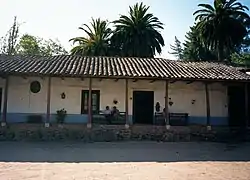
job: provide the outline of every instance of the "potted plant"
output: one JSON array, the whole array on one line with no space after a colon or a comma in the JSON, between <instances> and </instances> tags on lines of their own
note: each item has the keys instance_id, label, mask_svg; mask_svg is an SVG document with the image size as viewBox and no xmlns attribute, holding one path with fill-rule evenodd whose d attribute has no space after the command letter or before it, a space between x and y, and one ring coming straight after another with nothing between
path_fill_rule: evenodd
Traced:
<instances>
[{"instance_id":1,"label":"potted plant","mask_svg":"<svg viewBox=\"0 0 250 180\"><path fill-rule=\"evenodd\" d=\"M67 111L63 108L64 109L57 110L57 114L56 119L59 127L63 127L63 124L67 115Z\"/></svg>"}]
</instances>

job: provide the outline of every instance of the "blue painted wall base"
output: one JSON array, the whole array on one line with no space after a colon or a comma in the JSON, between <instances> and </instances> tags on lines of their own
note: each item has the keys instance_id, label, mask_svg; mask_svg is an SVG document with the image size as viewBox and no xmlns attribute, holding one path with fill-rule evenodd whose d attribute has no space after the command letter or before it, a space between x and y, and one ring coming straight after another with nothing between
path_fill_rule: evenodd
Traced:
<instances>
[{"instance_id":1,"label":"blue painted wall base","mask_svg":"<svg viewBox=\"0 0 250 180\"><path fill-rule=\"evenodd\" d=\"M27 117L30 115L40 115L42 116L44 121L46 120L46 114L41 114L23 113L8 113L7 116L7 123L22 123L27 122ZM67 114L65 121L65 123L87 123L88 121L88 115L84 114ZM50 117L50 122L56 122L56 114L51 114Z\"/></svg>"},{"instance_id":2,"label":"blue painted wall base","mask_svg":"<svg viewBox=\"0 0 250 180\"><path fill-rule=\"evenodd\" d=\"M7 116L7 123L20 123L27 122L27 117L30 115L42 115L44 120L46 119L46 114L41 114L23 113L8 113ZM87 123L88 121L88 115L86 114L67 114L65 121L65 123ZM188 124L206 125L206 122L207 118L203 116L189 116L188 120ZM216 126L224 125L228 125L228 117L211 117L210 120L211 125ZM50 122L56 122L56 114L51 114L50 117L51 117ZM131 115L129 115L129 123L132 124L133 124L133 116Z\"/></svg>"},{"instance_id":3,"label":"blue painted wall base","mask_svg":"<svg viewBox=\"0 0 250 180\"><path fill-rule=\"evenodd\" d=\"M215 126L228 125L228 117L210 117L210 125ZM188 120L188 124L206 125L207 121L207 117L193 116L189 116Z\"/></svg>"}]
</instances>

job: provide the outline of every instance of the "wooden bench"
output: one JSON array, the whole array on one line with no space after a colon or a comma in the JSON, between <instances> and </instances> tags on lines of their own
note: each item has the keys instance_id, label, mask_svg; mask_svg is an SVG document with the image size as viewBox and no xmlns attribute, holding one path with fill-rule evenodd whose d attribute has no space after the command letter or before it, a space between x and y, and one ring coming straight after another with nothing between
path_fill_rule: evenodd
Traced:
<instances>
[{"instance_id":1,"label":"wooden bench","mask_svg":"<svg viewBox=\"0 0 250 180\"><path fill-rule=\"evenodd\" d=\"M126 123L125 116L125 112L120 112L118 117L110 117L109 121L107 118L106 118L104 113L103 112L99 112L99 114L93 114L93 123L98 124L108 124L117 125L121 125Z\"/></svg>"},{"instance_id":2,"label":"wooden bench","mask_svg":"<svg viewBox=\"0 0 250 180\"><path fill-rule=\"evenodd\" d=\"M169 113L169 122L171 126L186 126L188 123L188 113ZM165 118L162 112L155 112L154 117L154 124L157 125L164 125L166 124L165 119Z\"/></svg>"},{"instance_id":3,"label":"wooden bench","mask_svg":"<svg viewBox=\"0 0 250 180\"><path fill-rule=\"evenodd\" d=\"M169 122L171 126L186 126L188 123L188 113L169 113Z\"/></svg>"}]
</instances>

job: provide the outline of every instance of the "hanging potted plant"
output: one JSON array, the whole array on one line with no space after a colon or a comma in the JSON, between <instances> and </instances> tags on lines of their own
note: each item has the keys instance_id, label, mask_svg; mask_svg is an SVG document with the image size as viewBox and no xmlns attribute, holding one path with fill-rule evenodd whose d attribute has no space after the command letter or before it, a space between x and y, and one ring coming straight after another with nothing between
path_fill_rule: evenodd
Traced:
<instances>
[{"instance_id":1,"label":"hanging potted plant","mask_svg":"<svg viewBox=\"0 0 250 180\"><path fill-rule=\"evenodd\" d=\"M155 108L156 112L160 112L160 103L158 102L156 102Z\"/></svg>"},{"instance_id":2,"label":"hanging potted plant","mask_svg":"<svg viewBox=\"0 0 250 180\"><path fill-rule=\"evenodd\" d=\"M67 111L63 108L64 109L57 110L57 113L56 120L58 124L59 125L57 126L62 128L65 121L65 119L67 115Z\"/></svg>"}]
</instances>

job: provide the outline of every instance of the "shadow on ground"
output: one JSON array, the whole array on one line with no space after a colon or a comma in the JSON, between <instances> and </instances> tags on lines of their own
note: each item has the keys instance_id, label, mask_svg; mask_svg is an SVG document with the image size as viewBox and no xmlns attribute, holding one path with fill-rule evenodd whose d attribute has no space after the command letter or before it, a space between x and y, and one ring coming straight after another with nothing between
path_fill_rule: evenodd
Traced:
<instances>
[{"instance_id":1,"label":"shadow on ground","mask_svg":"<svg viewBox=\"0 0 250 180\"><path fill-rule=\"evenodd\" d=\"M71 163L90 162L164 162L169 162L208 161L250 161L250 144L244 144L230 145L215 143L167 143L145 142L134 142L108 143L92 143L92 144L61 142L62 143L52 142L35 143L13 142L0 142L0 161L3 162L67 162Z\"/></svg>"}]
</instances>

